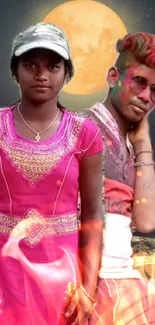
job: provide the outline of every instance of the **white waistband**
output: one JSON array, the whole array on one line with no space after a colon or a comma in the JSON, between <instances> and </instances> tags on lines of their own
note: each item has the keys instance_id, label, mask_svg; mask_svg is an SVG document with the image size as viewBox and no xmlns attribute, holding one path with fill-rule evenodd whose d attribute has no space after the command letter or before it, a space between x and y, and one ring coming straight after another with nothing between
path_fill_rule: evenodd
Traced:
<instances>
[{"instance_id":1,"label":"white waistband","mask_svg":"<svg viewBox=\"0 0 155 325\"><path fill-rule=\"evenodd\" d=\"M106 213L106 219L104 232L103 237L103 246L102 257L101 262L100 277L113 277L117 278L122 277L139 277L139 272L133 269L132 249L131 244L132 234L130 226L131 218L118 214Z\"/></svg>"}]
</instances>

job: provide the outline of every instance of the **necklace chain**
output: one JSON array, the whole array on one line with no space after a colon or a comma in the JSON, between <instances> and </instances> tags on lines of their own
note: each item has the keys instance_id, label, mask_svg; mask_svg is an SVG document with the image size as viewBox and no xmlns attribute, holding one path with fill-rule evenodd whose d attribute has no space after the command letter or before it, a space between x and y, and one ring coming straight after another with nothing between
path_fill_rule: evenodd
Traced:
<instances>
[{"instance_id":1,"label":"necklace chain","mask_svg":"<svg viewBox=\"0 0 155 325\"><path fill-rule=\"evenodd\" d=\"M26 121L23 116L20 110L19 105L17 105L17 109L18 113L21 118L23 122L32 132L36 134L35 139L36 142L39 142L41 138L41 136L39 136L47 130L47 129L51 127L56 120L60 112L59 108L58 111L55 117L54 118L47 127L42 130L43 131L38 132L33 129Z\"/></svg>"}]
</instances>

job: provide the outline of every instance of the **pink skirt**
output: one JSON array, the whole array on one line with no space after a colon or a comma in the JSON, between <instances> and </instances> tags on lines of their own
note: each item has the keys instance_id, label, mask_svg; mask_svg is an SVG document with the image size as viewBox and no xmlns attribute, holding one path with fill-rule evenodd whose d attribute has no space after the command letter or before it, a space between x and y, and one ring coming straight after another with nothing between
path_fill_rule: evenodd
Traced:
<instances>
[{"instance_id":1,"label":"pink skirt","mask_svg":"<svg viewBox=\"0 0 155 325\"><path fill-rule=\"evenodd\" d=\"M64 306L64 298L66 289L69 282L76 282L77 278L77 262L76 258L77 254L77 232L60 236L43 238L41 242L32 248L25 244L24 240L17 240L17 237L13 237L7 242L5 236L0 239L0 318L0 325L6 325L62 325L67 323L61 320L61 317Z\"/></svg>"}]
</instances>

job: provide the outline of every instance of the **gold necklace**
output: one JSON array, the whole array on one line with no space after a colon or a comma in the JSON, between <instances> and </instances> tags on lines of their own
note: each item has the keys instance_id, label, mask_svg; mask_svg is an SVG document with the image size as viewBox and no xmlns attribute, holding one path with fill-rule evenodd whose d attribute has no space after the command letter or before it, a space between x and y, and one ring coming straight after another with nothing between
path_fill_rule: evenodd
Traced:
<instances>
[{"instance_id":1,"label":"gold necklace","mask_svg":"<svg viewBox=\"0 0 155 325\"><path fill-rule=\"evenodd\" d=\"M56 115L50 124L45 128L41 131L39 132L35 131L25 120L19 108L19 104L17 107L17 112L18 110L19 115L21 118L23 122L30 130L36 134L35 138L34 138L36 142L39 142L41 138L41 136L39 136L47 130L47 129L51 127L56 120L60 112L59 108L58 111Z\"/></svg>"}]
</instances>

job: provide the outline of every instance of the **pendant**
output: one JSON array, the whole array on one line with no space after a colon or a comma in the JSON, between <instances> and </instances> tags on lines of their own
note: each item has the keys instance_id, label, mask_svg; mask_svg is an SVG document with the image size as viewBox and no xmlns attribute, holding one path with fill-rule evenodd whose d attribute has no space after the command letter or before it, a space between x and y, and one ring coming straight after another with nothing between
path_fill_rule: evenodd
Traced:
<instances>
[{"instance_id":1,"label":"pendant","mask_svg":"<svg viewBox=\"0 0 155 325\"><path fill-rule=\"evenodd\" d=\"M38 132L35 137L35 141L38 142L39 142L41 138Z\"/></svg>"}]
</instances>

